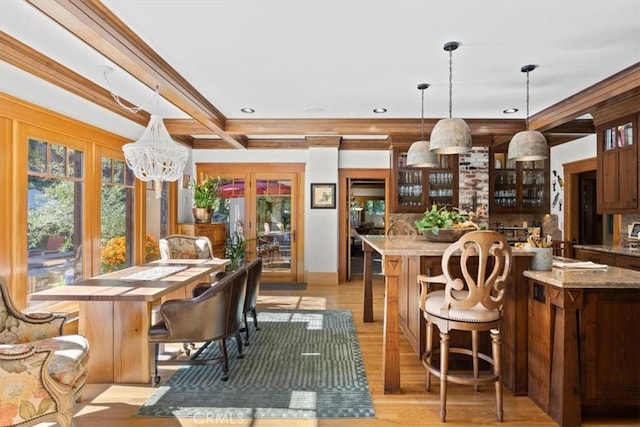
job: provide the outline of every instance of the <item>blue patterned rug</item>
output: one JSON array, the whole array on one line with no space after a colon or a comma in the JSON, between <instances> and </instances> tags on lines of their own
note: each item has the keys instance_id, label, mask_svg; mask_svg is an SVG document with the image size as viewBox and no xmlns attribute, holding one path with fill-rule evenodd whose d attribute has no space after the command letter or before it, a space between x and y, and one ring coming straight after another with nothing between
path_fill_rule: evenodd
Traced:
<instances>
[{"instance_id":1,"label":"blue patterned rug","mask_svg":"<svg viewBox=\"0 0 640 427\"><path fill-rule=\"evenodd\" d=\"M344 310L313 311L308 310L273 310L258 312L259 331L251 330L250 345L244 347L244 359L237 359L235 340L228 340L230 363L228 382L221 381L222 365L190 366L177 370L135 414L141 416L177 417L234 421L262 418L370 418L375 416L359 344L351 312ZM210 351L218 352L219 345L213 344Z\"/></svg>"}]
</instances>

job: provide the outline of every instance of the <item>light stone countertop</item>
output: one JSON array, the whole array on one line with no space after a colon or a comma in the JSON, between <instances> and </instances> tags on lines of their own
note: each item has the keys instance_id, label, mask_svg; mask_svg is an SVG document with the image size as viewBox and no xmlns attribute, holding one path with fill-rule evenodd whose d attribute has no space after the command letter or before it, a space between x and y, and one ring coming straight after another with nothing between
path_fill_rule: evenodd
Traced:
<instances>
[{"instance_id":1,"label":"light stone countertop","mask_svg":"<svg viewBox=\"0 0 640 427\"><path fill-rule=\"evenodd\" d=\"M640 258L640 249L633 249L619 246L605 245L586 245L576 244L572 246L575 248L594 251L607 253L619 255L631 256Z\"/></svg>"},{"instance_id":2,"label":"light stone countertop","mask_svg":"<svg viewBox=\"0 0 640 427\"><path fill-rule=\"evenodd\" d=\"M372 247L377 252L383 255L416 256L442 256L447 247L451 245L451 243L432 242L428 241L421 235L415 236L393 236L391 237L383 235L361 235L361 239ZM512 256L534 256L533 252L525 249L512 248Z\"/></svg>"},{"instance_id":3,"label":"light stone countertop","mask_svg":"<svg viewBox=\"0 0 640 427\"><path fill-rule=\"evenodd\" d=\"M558 287L569 289L597 289L601 288L620 289L640 289L640 271L609 266L605 269L576 269L558 268L554 267L551 271L539 271L527 270L523 273L525 277Z\"/></svg>"}]
</instances>

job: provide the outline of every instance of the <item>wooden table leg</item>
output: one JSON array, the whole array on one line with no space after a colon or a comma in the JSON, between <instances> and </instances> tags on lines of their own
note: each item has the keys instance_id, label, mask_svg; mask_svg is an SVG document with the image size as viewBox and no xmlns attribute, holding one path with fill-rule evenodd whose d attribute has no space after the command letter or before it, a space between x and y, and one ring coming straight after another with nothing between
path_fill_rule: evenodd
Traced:
<instances>
[{"instance_id":1,"label":"wooden table leg","mask_svg":"<svg viewBox=\"0 0 640 427\"><path fill-rule=\"evenodd\" d=\"M363 285L363 322L368 323L374 321L373 316L373 301L372 296L373 278L372 265L373 255L373 250L371 246L363 242L364 256Z\"/></svg>"},{"instance_id":2,"label":"wooden table leg","mask_svg":"<svg viewBox=\"0 0 640 427\"><path fill-rule=\"evenodd\" d=\"M383 260L385 280L385 295L384 316L383 339L383 384L384 394L389 394L400 393L400 366L399 333L398 296L398 290L399 278L402 267L402 258L399 256L384 256Z\"/></svg>"}]
</instances>

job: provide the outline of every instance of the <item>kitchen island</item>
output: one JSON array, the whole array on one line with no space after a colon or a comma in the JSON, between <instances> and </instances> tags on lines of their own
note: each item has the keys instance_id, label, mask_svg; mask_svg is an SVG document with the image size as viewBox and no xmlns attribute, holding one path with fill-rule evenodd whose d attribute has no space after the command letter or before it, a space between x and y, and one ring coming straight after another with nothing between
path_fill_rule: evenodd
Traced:
<instances>
[{"instance_id":1,"label":"kitchen island","mask_svg":"<svg viewBox=\"0 0 640 427\"><path fill-rule=\"evenodd\" d=\"M401 330L419 358L424 353L426 345L425 333L426 324L419 308L420 289L416 279L418 274L440 274L442 255L450 243L429 242L423 236L401 236L363 235L364 261L363 284L363 304L364 322L373 322L372 273L373 250L382 255L382 269L385 279L384 325L383 332L383 385L385 394L401 392L399 338ZM515 395L527 395L527 379L527 282L522 273L529 268L529 258L534 254L524 249L513 249L513 262L505 300L502 330L502 342L503 382Z\"/></svg>"},{"instance_id":2,"label":"kitchen island","mask_svg":"<svg viewBox=\"0 0 640 427\"><path fill-rule=\"evenodd\" d=\"M524 275L528 278L529 296L528 306L529 318L528 340L529 396L561 426L580 426L582 415L604 415L611 417L622 415L637 418L640 413L640 272L611 266L600 269L571 269L569 262L567 268L555 268L551 271L525 271Z\"/></svg>"}]
</instances>

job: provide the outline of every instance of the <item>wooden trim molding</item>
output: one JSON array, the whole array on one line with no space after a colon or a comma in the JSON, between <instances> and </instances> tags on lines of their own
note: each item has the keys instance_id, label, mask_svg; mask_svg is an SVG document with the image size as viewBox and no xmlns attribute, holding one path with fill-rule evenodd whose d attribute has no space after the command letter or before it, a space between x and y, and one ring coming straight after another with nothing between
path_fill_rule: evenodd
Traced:
<instances>
[{"instance_id":1,"label":"wooden trim molding","mask_svg":"<svg viewBox=\"0 0 640 427\"><path fill-rule=\"evenodd\" d=\"M74 0L45 1L27 0L30 4L55 21L136 78L151 88L159 87L160 95L187 113L211 132L216 133L231 146L237 148L245 148L244 144L235 137L224 131L226 117L216 108L185 79L102 3L97 0L78 1Z\"/></svg>"},{"instance_id":2,"label":"wooden trim molding","mask_svg":"<svg viewBox=\"0 0 640 427\"><path fill-rule=\"evenodd\" d=\"M137 113L132 112L119 106L112 98L110 92L88 79L26 45L4 32L0 31L0 59L59 87L143 126L147 126L150 119L150 114L142 110ZM121 97L121 102L128 107L135 107L134 104Z\"/></svg>"},{"instance_id":3,"label":"wooden trim molding","mask_svg":"<svg viewBox=\"0 0 640 427\"><path fill-rule=\"evenodd\" d=\"M579 212L580 208L579 201L579 174L585 172L597 170L597 157L590 158L563 164L563 169L565 186L564 191L565 197L564 220L564 231L563 240L568 241L578 240L579 226Z\"/></svg>"}]
</instances>

